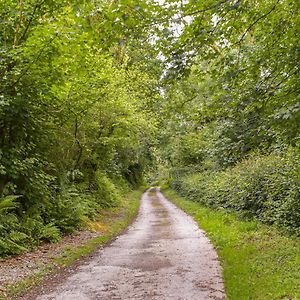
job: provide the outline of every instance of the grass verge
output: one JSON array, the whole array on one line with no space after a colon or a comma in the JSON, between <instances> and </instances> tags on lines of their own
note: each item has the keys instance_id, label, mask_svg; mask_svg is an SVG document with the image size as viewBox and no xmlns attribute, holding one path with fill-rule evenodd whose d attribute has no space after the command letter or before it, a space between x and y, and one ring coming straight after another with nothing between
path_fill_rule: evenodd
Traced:
<instances>
[{"instance_id":1,"label":"grass verge","mask_svg":"<svg viewBox=\"0 0 300 300\"><path fill-rule=\"evenodd\" d=\"M275 228L261 224L255 221L247 221L239 220L237 216L232 213L213 210L202 206L198 203L187 200L181 197L175 192L171 190L163 190L164 194L175 204L193 217L203 230L205 230L218 253L222 266L226 292L228 299L233 300L251 300L300 299L300 238L286 236Z\"/></svg>"},{"instance_id":2,"label":"grass verge","mask_svg":"<svg viewBox=\"0 0 300 300\"><path fill-rule=\"evenodd\" d=\"M113 240L117 236L123 232L133 220L137 214L139 206L139 200L143 190L137 190L129 193L123 200L121 206L104 211L100 222L91 222L91 227L97 228L101 228L103 235L91 239L81 246L74 246L66 248L61 256L54 258L54 263L45 267L43 270L35 274L28 276L16 284L8 286L5 291L0 291L0 300L5 299L13 299L25 293L30 288L39 284L46 275L53 274L59 269L72 265L77 260L85 256L94 252L97 248L106 244Z\"/></svg>"},{"instance_id":3,"label":"grass verge","mask_svg":"<svg viewBox=\"0 0 300 300\"><path fill-rule=\"evenodd\" d=\"M75 261L80 258L95 251L97 247L107 244L109 242L127 228L137 214L139 205L139 199L141 195L142 191L132 191L123 201L121 207L117 207L104 212L101 222L95 222L100 227L103 232L104 230L104 235L94 238L88 241L84 246L76 248L71 247L71 248L66 249L64 254L60 257L56 258L55 261L59 266L63 267L71 265Z\"/></svg>"}]
</instances>

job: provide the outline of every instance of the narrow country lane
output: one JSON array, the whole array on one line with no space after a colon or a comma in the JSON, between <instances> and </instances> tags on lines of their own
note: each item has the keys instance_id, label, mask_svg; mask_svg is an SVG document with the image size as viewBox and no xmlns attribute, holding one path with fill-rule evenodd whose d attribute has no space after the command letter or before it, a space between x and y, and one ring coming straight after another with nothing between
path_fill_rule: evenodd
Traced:
<instances>
[{"instance_id":1,"label":"narrow country lane","mask_svg":"<svg viewBox=\"0 0 300 300\"><path fill-rule=\"evenodd\" d=\"M129 228L127 232L117 238L113 243L97 252L92 259L76 268L76 272L72 273L49 291L45 294L36 296L35 299L43 300L50 299L137 299L185 299L190 300L225 299L224 289L217 254L203 232L192 219L165 198L159 190L153 189L148 191L143 195L139 214L135 222Z\"/></svg>"}]
</instances>

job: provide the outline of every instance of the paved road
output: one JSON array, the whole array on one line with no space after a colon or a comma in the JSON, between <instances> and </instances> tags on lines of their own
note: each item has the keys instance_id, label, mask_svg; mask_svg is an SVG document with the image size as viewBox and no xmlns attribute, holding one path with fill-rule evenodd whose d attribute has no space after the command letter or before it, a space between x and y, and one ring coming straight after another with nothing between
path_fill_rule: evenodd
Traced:
<instances>
[{"instance_id":1,"label":"paved road","mask_svg":"<svg viewBox=\"0 0 300 300\"><path fill-rule=\"evenodd\" d=\"M126 233L120 236L110 245L98 251L92 260L78 267L75 273L69 276L58 285L53 287L51 292L46 295L41 295L36 298L40 300L51 299L77 300L94 299L152 299L156 300L169 299L205 300L212 299L225 299L223 283L219 264L216 253L203 232L191 218L171 203L157 190L153 189L143 195L139 214L135 222L131 225Z\"/></svg>"}]
</instances>

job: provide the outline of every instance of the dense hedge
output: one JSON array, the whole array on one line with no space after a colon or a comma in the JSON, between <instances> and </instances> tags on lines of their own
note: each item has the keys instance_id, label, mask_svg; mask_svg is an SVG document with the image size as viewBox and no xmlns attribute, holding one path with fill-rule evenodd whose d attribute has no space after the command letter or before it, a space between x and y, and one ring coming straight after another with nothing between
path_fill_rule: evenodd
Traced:
<instances>
[{"instance_id":1,"label":"dense hedge","mask_svg":"<svg viewBox=\"0 0 300 300\"><path fill-rule=\"evenodd\" d=\"M286 154L254 155L223 171L217 172L208 171L200 173L195 173L175 178L172 184L172 187L188 198L214 208L222 208L239 212L243 216L249 218L253 217L267 224L272 224L285 229L292 233L300 235L300 152L294 149L290 149Z\"/></svg>"}]
</instances>

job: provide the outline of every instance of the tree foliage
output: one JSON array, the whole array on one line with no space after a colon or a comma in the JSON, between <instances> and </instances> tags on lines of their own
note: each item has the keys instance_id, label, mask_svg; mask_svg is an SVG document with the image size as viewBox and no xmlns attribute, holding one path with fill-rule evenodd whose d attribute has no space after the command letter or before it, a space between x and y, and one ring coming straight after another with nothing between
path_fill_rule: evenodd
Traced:
<instances>
[{"instance_id":1,"label":"tree foliage","mask_svg":"<svg viewBox=\"0 0 300 300\"><path fill-rule=\"evenodd\" d=\"M269 173L269 164L276 164L275 156L285 161L288 152L298 154L300 113L299 98L299 4L292 0L274 0L270 1L240 0L179 1L175 0L155 1L108 0L102 1L28 0L8 1L0 0L0 167L0 255L17 253L43 240L56 241L63 232L70 232L83 225L85 217L94 218L103 207L117 206L124 189L142 184L146 174L164 166L169 182L187 182L181 176L196 172L212 180L217 172L221 178L228 176L231 186L243 184L230 179L230 171L239 173L239 166L248 166L247 161L258 161L255 172L263 185L261 189L268 199L271 186L282 179L295 181L284 169L273 167L284 177L271 181L265 180ZM297 220L291 224L287 211L297 207L299 184L293 182L287 196L288 184L284 186L282 197L288 208L279 218L291 228L298 226ZM258 185L252 185L251 202L259 193L255 189ZM288 166L294 160L289 155Z\"/></svg>"},{"instance_id":2,"label":"tree foliage","mask_svg":"<svg viewBox=\"0 0 300 300\"><path fill-rule=\"evenodd\" d=\"M0 143L0 191L1 199L0 255L20 252L42 240L56 240L61 232L70 232L82 225L84 216L94 217L101 208L119 205L120 189L141 184L145 170L152 160L150 144L156 131L156 123L148 108L150 103L159 98L157 83L159 76L158 71L146 72L145 65L138 59L144 49L133 49L121 43L121 39L129 39L130 25L127 18L120 29L115 19L122 14L116 12L115 4L109 1L100 3L69 1L1 1L1 22ZM149 52L149 62L155 65L156 57ZM122 30L128 25L128 32Z\"/></svg>"},{"instance_id":3,"label":"tree foliage","mask_svg":"<svg viewBox=\"0 0 300 300\"><path fill-rule=\"evenodd\" d=\"M172 10L172 16L168 21L167 27L176 26L181 31L178 35L169 29L166 40L161 43L169 43L169 47L163 47L166 64L164 83L165 104L164 111L166 116L165 129L161 142L164 150L162 154L169 163L167 168L173 169L168 180L176 188L203 203L216 207L226 207L247 213L269 223L273 223L298 233L299 223L299 216L296 212L299 204L299 163L297 159L299 153L300 123L299 88L299 34L300 26L298 17L300 6L296 1L283 0L265 1L229 1L189 1L180 4L176 1L165 2L166 8ZM285 167L291 164L293 171L285 171ZM272 196L276 189L276 198ZM263 212L266 208L268 216ZM241 204L232 204L236 201Z\"/></svg>"}]
</instances>

